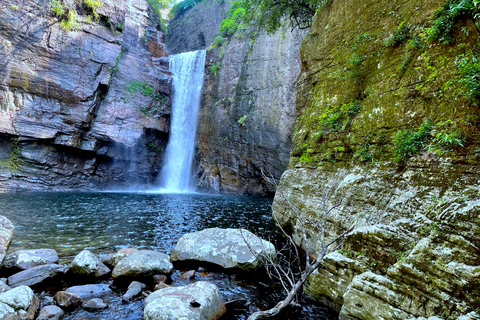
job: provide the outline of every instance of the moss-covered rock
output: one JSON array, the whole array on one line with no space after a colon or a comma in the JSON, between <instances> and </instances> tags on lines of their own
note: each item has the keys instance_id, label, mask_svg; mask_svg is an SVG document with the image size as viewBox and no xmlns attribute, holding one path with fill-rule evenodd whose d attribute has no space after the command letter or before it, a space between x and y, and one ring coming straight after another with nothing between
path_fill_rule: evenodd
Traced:
<instances>
[{"instance_id":1,"label":"moss-covered rock","mask_svg":"<svg viewBox=\"0 0 480 320\"><path fill-rule=\"evenodd\" d=\"M457 318L478 308L478 274L480 262L479 242L473 235L480 226L477 213L479 164L476 149L479 135L478 108L463 92L458 62L476 46L478 31L470 17L460 21L454 31L455 42L448 45L429 40L427 36L436 12L444 5L444 0L412 1L372 1L334 0L316 14L310 34L305 38L302 47L302 69L297 88L297 111L293 134L293 144L289 169L283 174L273 206L275 215L283 226L292 233L295 240L300 243L300 224L285 198L304 216L318 219L322 211L324 189L332 189L329 203L341 203L328 217L327 238L331 239L354 224L356 228L346 239L339 253L327 256L326 269L313 274L305 291L339 311L342 319L401 319L436 316ZM307 229L310 247L317 247L318 233ZM348 106L359 105L353 111Z\"/></svg>"}]
</instances>

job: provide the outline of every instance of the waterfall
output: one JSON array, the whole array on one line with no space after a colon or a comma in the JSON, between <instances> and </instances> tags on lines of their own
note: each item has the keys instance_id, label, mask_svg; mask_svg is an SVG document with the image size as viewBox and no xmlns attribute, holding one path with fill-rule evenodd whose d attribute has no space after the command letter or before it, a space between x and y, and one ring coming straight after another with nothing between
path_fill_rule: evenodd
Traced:
<instances>
[{"instance_id":1,"label":"waterfall","mask_svg":"<svg viewBox=\"0 0 480 320\"><path fill-rule=\"evenodd\" d=\"M170 57L170 69L173 74L173 101L169 142L167 146L161 176L161 181L160 185L164 192L186 192L193 191L194 187L192 180L192 172L195 138L201 91L203 83L205 58L205 49L200 51L181 53Z\"/></svg>"}]
</instances>

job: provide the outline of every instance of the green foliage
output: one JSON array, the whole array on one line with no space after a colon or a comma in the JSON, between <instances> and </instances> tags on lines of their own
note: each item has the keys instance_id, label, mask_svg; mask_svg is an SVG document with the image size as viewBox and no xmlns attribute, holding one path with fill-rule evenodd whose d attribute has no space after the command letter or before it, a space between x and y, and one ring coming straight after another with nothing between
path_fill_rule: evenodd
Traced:
<instances>
[{"instance_id":1,"label":"green foliage","mask_svg":"<svg viewBox=\"0 0 480 320\"><path fill-rule=\"evenodd\" d=\"M430 138L430 133L432 129L432 124L429 119L422 124L418 130L402 130L398 131L394 138L394 149L393 160L398 163L403 161L411 157L420 152L424 148L425 144Z\"/></svg>"},{"instance_id":2,"label":"green foliage","mask_svg":"<svg viewBox=\"0 0 480 320\"><path fill-rule=\"evenodd\" d=\"M128 82L125 86L125 90L130 93L132 98L134 98L136 93L138 92L147 97L150 97L156 100L158 100L161 98L160 93L155 93L153 88L147 83L149 82L140 82L136 80L132 80L134 81ZM148 116L149 116L156 110L153 106L150 110L145 107L141 107L140 110ZM163 104L165 99L161 99L161 104ZM125 99L125 103L129 100Z\"/></svg>"},{"instance_id":3,"label":"green foliage","mask_svg":"<svg viewBox=\"0 0 480 320\"><path fill-rule=\"evenodd\" d=\"M362 144L356 153L356 155L360 161L365 162L371 161L372 157L372 155L371 155L367 144Z\"/></svg>"},{"instance_id":4,"label":"green foliage","mask_svg":"<svg viewBox=\"0 0 480 320\"><path fill-rule=\"evenodd\" d=\"M157 109L153 106L149 109L146 107L140 107L140 111L146 115L148 117L150 117Z\"/></svg>"},{"instance_id":5,"label":"green foliage","mask_svg":"<svg viewBox=\"0 0 480 320\"><path fill-rule=\"evenodd\" d=\"M465 146L466 137L463 133L459 128L455 128L455 124L450 120L436 124L439 128L444 127L444 129L437 133L434 138L431 145L429 147L429 151L435 151L439 155L443 154L448 151L454 149Z\"/></svg>"},{"instance_id":6,"label":"green foliage","mask_svg":"<svg viewBox=\"0 0 480 320\"><path fill-rule=\"evenodd\" d=\"M433 24L427 31L428 38L433 41L433 40L438 41L444 44L452 44L455 40L452 33L460 21L476 17L480 13L479 0L449 0L436 14Z\"/></svg>"},{"instance_id":7,"label":"green foliage","mask_svg":"<svg viewBox=\"0 0 480 320\"><path fill-rule=\"evenodd\" d=\"M4 167L8 169L12 172L18 171L23 164L23 162L20 158L21 153L23 149L19 146L19 142L18 138L12 138L11 141L12 150L11 154L9 158L4 160L0 160L0 166Z\"/></svg>"},{"instance_id":8,"label":"green foliage","mask_svg":"<svg viewBox=\"0 0 480 320\"><path fill-rule=\"evenodd\" d=\"M297 27L303 29L310 27L314 14L327 3L332 0L245 0L242 6L246 9L245 16L245 22L252 22L257 28L264 29L269 33L273 33L281 27L287 25L292 28Z\"/></svg>"},{"instance_id":9,"label":"green foliage","mask_svg":"<svg viewBox=\"0 0 480 320\"><path fill-rule=\"evenodd\" d=\"M213 76L215 76L217 72L220 67L220 61L216 63L217 64L212 65L211 70L211 74L212 72Z\"/></svg>"},{"instance_id":10,"label":"green foliage","mask_svg":"<svg viewBox=\"0 0 480 320\"><path fill-rule=\"evenodd\" d=\"M169 14L169 16L170 20L174 19L199 3L200 3L204 0L185 0L180 2L173 6Z\"/></svg>"},{"instance_id":11,"label":"green foliage","mask_svg":"<svg viewBox=\"0 0 480 320\"><path fill-rule=\"evenodd\" d=\"M469 52L471 53L461 55L457 58L456 63L459 73L457 80L462 86L464 95L470 98L473 103L477 105L480 101L480 60L476 51Z\"/></svg>"},{"instance_id":12,"label":"green foliage","mask_svg":"<svg viewBox=\"0 0 480 320\"><path fill-rule=\"evenodd\" d=\"M399 45L403 43L409 38L409 34L411 27L411 26L404 21L399 25L399 26L392 37L388 38L385 42L385 45L389 47Z\"/></svg>"},{"instance_id":13,"label":"green foliage","mask_svg":"<svg viewBox=\"0 0 480 320\"><path fill-rule=\"evenodd\" d=\"M74 10L69 10L69 11L67 15L67 19L60 22L61 27L67 31L76 30L79 28L79 24L76 19L77 15L77 12Z\"/></svg>"},{"instance_id":14,"label":"green foliage","mask_svg":"<svg viewBox=\"0 0 480 320\"><path fill-rule=\"evenodd\" d=\"M162 17L161 10L168 8L170 5L174 3L174 1L172 0L147 0L149 7L150 11L154 14L152 14L153 19L158 25L162 30L166 31L167 29L165 22Z\"/></svg>"},{"instance_id":15,"label":"green foliage","mask_svg":"<svg viewBox=\"0 0 480 320\"><path fill-rule=\"evenodd\" d=\"M232 6L230 8L227 12L226 17L221 23L220 34L224 37L229 37L234 34L241 25L241 23L245 14L246 10L243 6L245 1L239 0L238 1L232 2Z\"/></svg>"},{"instance_id":16,"label":"green foliage","mask_svg":"<svg viewBox=\"0 0 480 320\"><path fill-rule=\"evenodd\" d=\"M96 20L97 19L99 18L98 12L97 14L97 8L104 5L105 4L101 1L97 0L84 0L83 4L84 4L85 7L91 10Z\"/></svg>"},{"instance_id":17,"label":"green foliage","mask_svg":"<svg viewBox=\"0 0 480 320\"><path fill-rule=\"evenodd\" d=\"M163 147L157 143L156 143L152 141L148 145L147 143L147 147L153 150L158 153L162 151L163 149Z\"/></svg>"},{"instance_id":18,"label":"green foliage","mask_svg":"<svg viewBox=\"0 0 480 320\"><path fill-rule=\"evenodd\" d=\"M55 16L60 17L62 17L65 13L65 9L63 8L63 4L59 1L55 0L51 0L50 3L51 9Z\"/></svg>"},{"instance_id":19,"label":"green foliage","mask_svg":"<svg viewBox=\"0 0 480 320\"><path fill-rule=\"evenodd\" d=\"M249 115L247 114L246 114L239 119L236 121L242 126L244 126L247 119Z\"/></svg>"},{"instance_id":20,"label":"green foliage","mask_svg":"<svg viewBox=\"0 0 480 320\"><path fill-rule=\"evenodd\" d=\"M308 163L313 162L315 161L315 157L312 155L313 151L313 150L309 148L304 150L299 160L302 163Z\"/></svg>"},{"instance_id":21,"label":"green foliage","mask_svg":"<svg viewBox=\"0 0 480 320\"><path fill-rule=\"evenodd\" d=\"M19 10L19 6L15 5L11 5L11 9L15 11L18 11Z\"/></svg>"},{"instance_id":22,"label":"green foliage","mask_svg":"<svg viewBox=\"0 0 480 320\"><path fill-rule=\"evenodd\" d=\"M318 118L318 120L324 129L331 129L335 130L347 127L351 122L351 121L360 111L361 106L360 101L355 100L346 104L333 106L327 106L324 113Z\"/></svg>"}]
</instances>

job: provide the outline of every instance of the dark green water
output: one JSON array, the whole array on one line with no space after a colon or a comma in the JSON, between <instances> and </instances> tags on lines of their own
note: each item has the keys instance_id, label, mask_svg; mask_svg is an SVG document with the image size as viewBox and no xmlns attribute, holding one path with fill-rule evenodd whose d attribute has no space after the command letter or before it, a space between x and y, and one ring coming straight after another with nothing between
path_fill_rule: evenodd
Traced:
<instances>
[{"instance_id":1,"label":"dark green water","mask_svg":"<svg viewBox=\"0 0 480 320\"><path fill-rule=\"evenodd\" d=\"M102 193L14 193L0 195L0 213L10 219L16 227L15 236L9 252L24 249L50 248L57 250L62 263L69 263L77 253L86 248L98 254L114 252L123 247L146 247L165 253L170 254L178 240L183 234L213 227L245 228L265 238L276 238L271 217L271 200L265 199L234 196L223 196L200 194ZM226 301L239 300L243 303L221 319L244 319L256 308L264 308L274 305L282 296L280 288L264 277L251 278L206 268L196 273L196 280L204 280L213 282L219 287ZM122 306L119 295L110 302L110 308L100 312L92 313L80 309L68 314L64 319L121 319L138 320L143 319L143 302L139 301ZM337 317L320 306L307 301L302 309L294 310L278 319L333 319ZM189 281L181 279L180 275L184 270L175 270L171 277L172 285L185 285Z\"/></svg>"}]
</instances>

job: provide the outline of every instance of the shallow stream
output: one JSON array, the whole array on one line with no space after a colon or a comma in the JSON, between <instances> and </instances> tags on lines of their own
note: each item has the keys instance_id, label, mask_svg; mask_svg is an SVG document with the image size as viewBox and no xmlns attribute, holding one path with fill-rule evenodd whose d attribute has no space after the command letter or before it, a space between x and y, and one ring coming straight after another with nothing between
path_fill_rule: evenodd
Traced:
<instances>
[{"instance_id":1,"label":"shallow stream","mask_svg":"<svg viewBox=\"0 0 480 320\"><path fill-rule=\"evenodd\" d=\"M56 250L60 258L60 263L68 263L84 248L98 254L115 252L124 247L149 248L170 254L178 240L183 234L213 227L228 228L245 228L265 238L276 238L271 217L271 200L265 199L234 196L224 196L201 194L106 193L9 193L0 195L1 214L10 219L16 227L14 240L8 252L24 249L50 248ZM196 268L195 280L183 280L180 275L184 270L175 270L171 277L172 285L186 285L189 281L202 280L211 281L219 287L226 301L238 301L222 319L245 319L253 309L273 306L281 296L280 288L263 277L253 277L224 272L206 266L202 268ZM120 297L116 295L110 302L110 307L104 311L93 313L79 309L67 315L66 319L127 319L135 320L143 319L143 302L139 301L129 304L121 304ZM310 301L305 301L302 309L291 310L289 314L283 315L277 319L337 319L336 314Z\"/></svg>"}]
</instances>

